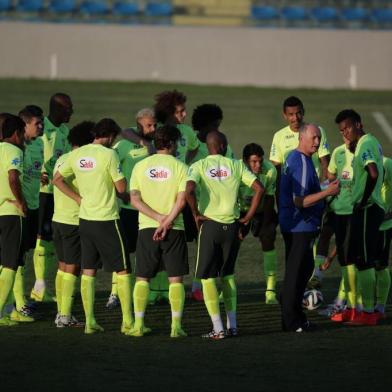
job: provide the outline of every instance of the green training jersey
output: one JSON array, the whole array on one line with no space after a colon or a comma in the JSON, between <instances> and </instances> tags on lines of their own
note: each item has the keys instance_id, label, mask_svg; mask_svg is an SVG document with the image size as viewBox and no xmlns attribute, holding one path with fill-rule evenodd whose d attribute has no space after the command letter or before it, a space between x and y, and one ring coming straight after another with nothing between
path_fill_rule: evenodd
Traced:
<instances>
[{"instance_id":1,"label":"green training jersey","mask_svg":"<svg viewBox=\"0 0 392 392\"><path fill-rule=\"evenodd\" d=\"M119 159L117 153L112 149L99 144L89 144L72 151L69 155L68 159L58 169L60 174L66 178L70 177L74 175L78 184L81 201L79 217L86 220L97 221L105 221L114 220L119 218L115 187L114 183L125 178L121 171Z\"/></svg>"},{"instance_id":2,"label":"green training jersey","mask_svg":"<svg viewBox=\"0 0 392 392\"><path fill-rule=\"evenodd\" d=\"M20 173L20 179L22 184L23 168L23 153L21 149L12 144L5 142L0 142L0 216L11 215L23 216L23 212L9 201L15 201L16 199L12 192L9 182L9 171L16 170Z\"/></svg>"},{"instance_id":3,"label":"green training jersey","mask_svg":"<svg viewBox=\"0 0 392 392\"><path fill-rule=\"evenodd\" d=\"M72 225L79 225L79 206L74 200L67 196L56 187L55 186L53 191L54 201L54 212L52 220L55 222ZM59 169L70 156L71 153L66 153L61 156L57 161L55 165L54 173L56 173ZM79 193L74 173L72 175L66 178L65 181L76 193Z\"/></svg>"},{"instance_id":4,"label":"green training jersey","mask_svg":"<svg viewBox=\"0 0 392 392\"><path fill-rule=\"evenodd\" d=\"M193 164L201 159L202 159L206 158L209 154L208 149L206 143L199 141L199 147L197 152L195 156L192 161ZM228 144L227 149L225 156L229 158L234 159L234 154L232 149L230 145L229 146Z\"/></svg>"},{"instance_id":5,"label":"green training jersey","mask_svg":"<svg viewBox=\"0 0 392 392\"><path fill-rule=\"evenodd\" d=\"M286 160L289 153L298 147L299 143L299 132L293 132L288 125L274 134L269 159L283 166ZM321 134L321 139L319 148L317 152L311 156L318 176L320 176L320 158L321 158L330 154L329 146L326 134L323 128L319 127Z\"/></svg>"},{"instance_id":6,"label":"green training jersey","mask_svg":"<svg viewBox=\"0 0 392 392\"><path fill-rule=\"evenodd\" d=\"M36 139L25 143L24 157L23 162L23 181L22 185L23 193L28 208L32 210L39 208L39 198L41 173L43 161L43 142L41 138Z\"/></svg>"},{"instance_id":7,"label":"green training jersey","mask_svg":"<svg viewBox=\"0 0 392 392\"><path fill-rule=\"evenodd\" d=\"M185 124L176 124L176 126L179 130L181 132L181 136L177 144L176 158L185 163L186 157L188 151L193 151L199 147L199 141L196 134L191 127Z\"/></svg>"},{"instance_id":8,"label":"green training jersey","mask_svg":"<svg viewBox=\"0 0 392 392\"><path fill-rule=\"evenodd\" d=\"M265 189L264 196L267 196L265 195L275 196L276 188L277 171L274 165L270 161L263 159L261 170L261 172L256 176L263 185ZM239 189L238 200L239 205L241 211L248 211L251 204L251 202L254 192L252 188L245 185L241 184ZM257 212L262 212L264 205L264 198L263 197L258 207Z\"/></svg>"},{"instance_id":9,"label":"green training jersey","mask_svg":"<svg viewBox=\"0 0 392 392\"><path fill-rule=\"evenodd\" d=\"M186 186L187 170L187 166L179 160L170 155L162 154L155 154L144 159L136 164L133 170L130 183L130 192L135 190L140 192L142 201L151 208L161 214L168 215L172 209L180 192L185 192ZM152 228L159 227L159 222L139 212L139 229ZM173 223L173 229L184 230L184 226L182 214L180 214Z\"/></svg>"},{"instance_id":10,"label":"green training jersey","mask_svg":"<svg viewBox=\"0 0 392 392\"><path fill-rule=\"evenodd\" d=\"M383 180L383 158L381 146L376 138L370 134L364 134L359 140L356 147L353 160L353 176L352 199L353 205L361 202L364 192L368 175L366 169L365 169L368 164L372 163L376 164L378 172L378 179L375 187L367 202L367 205L377 204L382 208L384 208L384 204L381 195L381 191Z\"/></svg>"},{"instance_id":11,"label":"green training jersey","mask_svg":"<svg viewBox=\"0 0 392 392\"><path fill-rule=\"evenodd\" d=\"M128 185L129 185L133 169L136 163L147 157L149 155L147 147L145 147L127 140L123 139L115 143L117 144L113 147L118 154L121 166L121 170L125 177ZM125 204L122 200L118 199L118 203L121 208L134 209L134 207L129 204Z\"/></svg>"},{"instance_id":12,"label":"green training jersey","mask_svg":"<svg viewBox=\"0 0 392 392\"><path fill-rule=\"evenodd\" d=\"M195 163L189 168L188 177L188 181L194 181L199 189L198 196L198 204L200 213L217 222L231 224L239 217L239 209L237 201L238 193L241 182L250 187L256 179L256 176L250 172L241 160L235 160L219 155L209 155L209 156Z\"/></svg>"},{"instance_id":13,"label":"green training jersey","mask_svg":"<svg viewBox=\"0 0 392 392\"><path fill-rule=\"evenodd\" d=\"M392 228L392 159L385 157L383 159L384 175L382 187L381 192L381 197L384 203L385 209L385 218L383 222L380 227L380 230L387 230Z\"/></svg>"},{"instance_id":14,"label":"green training jersey","mask_svg":"<svg viewBox=\"0 0 392 392\"><path fill-rule=\"evenodd\" d=\"M328 172L336 176L336 177L340 182L340 193L332 198L331 199L329 207L338 215L347 215L351 214L353 209L352 196L352 191L353 169L352 165L354 154L349 150L345 144L343 144L333 150L330 162L328 168Z\"/></svg>"},{"instance_id":15,"label":"green training jersey","mask_svg":"<svg viewBox=\"0 0 392 392\"><path fill-rule=\"evenodd\" d=\"M66 125L62 124L58 127L52 124L50 120L46 116L44 119L44 131L43 136L41 136L44 148L44 160L42 168L42 172L47 172L49 179L49 185L41 185L40 192L49 193L53 193L53 187L52 183L54 166L58 158L63 154L70 151L71 147L68 141L68 137L69 131Z\"/></svg>"}]
</instances>

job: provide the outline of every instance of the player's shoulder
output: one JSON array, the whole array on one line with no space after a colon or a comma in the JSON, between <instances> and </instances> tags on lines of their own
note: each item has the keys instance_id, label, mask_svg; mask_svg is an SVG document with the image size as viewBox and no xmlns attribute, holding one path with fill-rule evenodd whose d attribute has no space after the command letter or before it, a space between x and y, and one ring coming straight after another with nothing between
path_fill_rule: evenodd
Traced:
<instances>
[{"instance_id":1,"label":"player's shoulder","mask_svg":"<svg viewBox=\"0 0 392 392\"><path fill-rule=\"evenodd\" d=\"M195 133L192 127L186 124L181 123L176 125L177 129L183 134L187 135L191 135Z\"/></svg>"},{"instance_id":2,"label":"player's shoulder","mask_svg":"<svg viewBox=\"0 0 392 392\"><path fill-rule=\"evenodd\" d=\"M280 139L286 137L286 136L291 134L292 132L289 126L285 126L274 133L273 139L275 140Z\"/></svg>"}]
</instances>

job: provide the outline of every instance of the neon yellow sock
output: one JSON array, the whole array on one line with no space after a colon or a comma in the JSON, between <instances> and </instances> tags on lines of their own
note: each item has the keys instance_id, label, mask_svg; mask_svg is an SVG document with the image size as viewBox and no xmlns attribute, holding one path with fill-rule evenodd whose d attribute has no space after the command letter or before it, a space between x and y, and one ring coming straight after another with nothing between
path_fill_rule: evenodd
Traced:
<instances>
[{"instance_id":1,"label":"neon yellow sock","mask_svg":"<svg viewBox=\"0 0 392 392\"><path fill-rule=\"evenodd\" d=\"M344 282L343 276L340 280L338 292L337 297L340 302L343 302L346 298L346 296Z\"/></svg>"},{"instance_id":2,"label":"neon yellow sock","mask_svg":"<svg viewBox=\"0 0 392 392\"><path fill-rule=\"evenodd\" d=\"M130 326L133 324L132 309L131 282L130 279L130 274L121 275L117 273L117 278L118 294L120 301L122 312L122 321L124 325Z\"/></svg>"},{"instance_id":3,"label":"neon yellow sock","mask_svg":"<svg viewBox=\"0 0 392 392\"><path fill-rule=\"evenodd\" d=\"M276 285L277 262L277 256L275 248L274 250L268 251L263 252L264 268L264 274L266 282L266 290L268 290L275 291Z\"/></svg>"},{"instance_id":4,"label":"neon yellow sock","mask_svg":"<svg viewBox=\"0 0 392 392\"><path fill-rule=\"evenodd\" d=\"M376 304L379 305L386 305L388 297L391 284L391 279L390 272L388 268L384 268L384 269L376 271Z\"/></svg>"},{"instance_id":5,"label":"neon yellow sock","mask_svg":"<svg viewBox=\"0 0 392 392\"><path fill-rule=\"evenodd\" d=\"M35 278L37 280L45 280L45 258L46 258L44 245L46 241L38 239L37 238L36 246L34 250L33 259Z\"/></svg>"},{"instance_id":6,"label":"neon yellow sock","mask_svg":"<svg viewBox=\"0 0 392 392\"><path fill-rule=\"evenodd\" d=\"M344 266L341 268L344 282L344 289L346 297L347 305L351 309L355 308L356 304L356 285L357 275L355 265L351 264L351 265Z\"/></svg>"},{"instance_id":7,"label":"neon yellow sock","mask_svg":"<svg viewBox=\"0 0 392 392\"><path fill-rule=\"evenodd\" d=\"M23 266L19 266L17 271L16 271L14 283L13 288L13 292L15 300L16 305L16 309L19 310L24 306L26 305L24 287L24 268Z\"/></svg>"},{"instance_id":8,"label":"neon yellow sock","mask_svg":"<svg viewBox=\"0 0 392 392\"><path fill-rule=\"evenodd\" d=\"M61 314L61 310L62 294L62 289L64 272L62 270L58 269L56 274L55 281L55 285L57 304L57 312Z\"/></svg>"},{"instance_id":9,"label":"neon yellow sock","mask_svg":"<svg viewBox=\"0 0 392 392\"><path fill-rule=\"evenodd\" d=\"M225 307L226 312L227 316L227 328L237 328L236 314L237 304L237 290L235 282L234 275L225 276L222 280L222 290Z\"/></svg>"},{"instance_id":10,"label":"neon yellow sock","mask_svg":"<svg viewBox=\"0 0 392 392\"><path fill-rule=\"evenodd\" d=\"M12 289L14 282L16 272L14 270L4 267L1 272L0 277L0 313L2 313L4 306L6 303L10 293L12 292Z\"/></svg>"},{"instance_id":11,"label":"neon yellow sock","mask_svg":"<svg viewBox=\"0 0 392 392\"><path fill-rule=\"evenodd\" d=\"M77 276L70 273L64 273L62 281L62 288L61 307L60 314L66 316L71 316L72 312L72 307L73 303L76 284ZM58 302L58 296L57 299Z\"/></svg>"},{"instance_id":12,"label":"neon yellow sock","mask_svg":"<svg viewBox=\"0 0 392 392\"><path fill-rule=\"evenodd\" d=\"M362 295L363 307L364 312L374 312L375 292L376 282L375 269L371 268L366 270L358 271L358 278L359 278Z\"/></svg>"},{"instance_id":13,"label":"neon yellow sock","mask_svg":"<svg viewBox=\"0 0 392 392\"><path fill-rule=\"evenodd\" d=\"M183 283L171 283L169 287L169 298L171 307L172 319L172 328L175 327L181 328L181 323L184 305L185 299L185 291Z\"/></svg>"},{"instance_id":14,"label":"neon yellow sock","mask_svg":"<svg viewBox=\"0 0 392 392\"><path fill-rule=\"evenodd\" d=\"M147 281L143 281L139 280L140 281L136 281L133 295L135 315L135 329L143 328L144 324L144 316L147 305L148 298L150 287L149 289L149 284Z\"/></svg>"},{"instance_id":15,"label":"neon yellow sock","mask_svg":"<svg viewBox=\"0 0 392 392\"><path fill-rule=\"evenodd\" d=\"M202 279L203 292L204 296L204 301L207 309L212 321L213 325L214 331L219 332L223 330L223 326L220 314L219 300L219 296L216 285L216 279L212 278L207 279Z\"/></svg>"},{"instance_id":16,"label":"neon yellow sock","mask_svg":"<svg viewBox=\"0 0 392 392\"><path fill-rule=\"evenodd\" d=\"M82 275L81 282L81 294L83 306L85 314L86 321L86 325L92 325L96 324L94 312L95 292L95 277L92 276Z\"/></svg>"},{"instance_id":17,"label":"neon yellow sock","mask_svg":"<svg viewBox=\"0 0 392 392\"><path fill-rule=\"evenodd\" d=\"M111 294L114 295L118 296L118 285L117 274L118 273L114 272L112 274L112 281Z\"/></svg>"}]
</instances>

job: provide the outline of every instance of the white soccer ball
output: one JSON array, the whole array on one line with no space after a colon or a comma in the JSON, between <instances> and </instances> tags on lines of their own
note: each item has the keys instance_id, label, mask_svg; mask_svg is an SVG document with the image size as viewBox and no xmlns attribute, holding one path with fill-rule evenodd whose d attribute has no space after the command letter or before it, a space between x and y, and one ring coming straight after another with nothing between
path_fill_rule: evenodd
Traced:
<instances>
[{"instance_id":1,"label":"white soccer ball","mask_svg":"<svg viewBox=\"0 0 392 392\"><path fill-rule=\"evenodd\" d=\"M302 304L303 308L307 309L308 310L314 310L320 307L323 302L323 298L322 294L319 290L313 289L311 290L305 291L303 298Z\"/></svg>"}]
</instances>

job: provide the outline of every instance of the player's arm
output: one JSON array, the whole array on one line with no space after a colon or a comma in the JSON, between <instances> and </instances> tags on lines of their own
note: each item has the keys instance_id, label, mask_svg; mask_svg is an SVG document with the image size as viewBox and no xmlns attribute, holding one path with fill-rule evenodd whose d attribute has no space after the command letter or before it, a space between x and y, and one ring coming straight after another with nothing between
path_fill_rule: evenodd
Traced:
<instances>
[{"instance_id":1,"label":"player's arm","mask_svg":"<svg viewBox=\"0 0 392 392\"><path fill-rule=\"evenodd\" d=\"M312 206L316 204L329 196L333 196L338 194L340 190L339 185L339 180L334 180L336 181L331 182L325 190L312 194L304 196L294 196L294 203L297 208L307 208Z\"/></svg>"},{"instance_id":2,"label":"player's arm","mask_svg":"<svg viewBox=\"0 0 392 392\"><path fill-rule=\"evenodd\" d=\"M114 184L116 191L117 196L125 203L129 203L130 199L129 193L127 191L127 183L125 178L123 178L119 180L114 182Z\"/></svg>"},{"instance_id":3,"label":"player's arm","mask_svg":"<svg viewBox=\"0 0 392 392\"><path fill-rule=\"evenodd\" d=\"M186 195L185 191L177 193L176 201L171 211L167 216L160 224L160 225L156 230L153 236L153 240L158 241L164 239L169 229L171 228L174 221L178 216L184 208L186 204Z\"/></svg>"},{"instance_id":4,"label":"player's arm","mask_svg":"<svg viewBox=\"0 0 392 392\"><path fill-rule=\"evenodd\" d=\"M15 201L9 201L12 203L25 215L27 211L27 208L25 200L23 196L22 189L22 187L20 179L20 172L16 169L12 169L8 171L8 178L9 184L11 191L15 198Z\"/></svg>"},{"instance_id":5,"label":"player's arm","mask_svg":"<svg viewBox=\"0 0 392 392\"><path fill-rule=\"evenodd\" d=\"M330 160L330 156L329 154L320 158L321 174L320 182L325 181L323 180L328 179L328 168Z\"/></svg>"},{"instance_id":6,"label":"player's arm","mask_svg":"<svg viewBox=\"0 0 392 392\"><path fill-rule=\"evenodd\" d=\"M261 183L258 179L255 179L252 184L251 187L253 191L253 195L250 206L245 216L238 221L241 223L247 225L255 213L260 203L262 197L265 191L265 189Z\"/></svg>"},{"instance_id":7,"label":"player's arm","mask_svg":"<svg viewBox=\"0 0 392 392\"><path fill-rule=\"evenodd\" d=\"M133 129L129 128L122 130L121 136L125 139L130 141L135 144L147 147L149 154L155 153L155 149L151 141L148 140L144 138L140 135L136 133Z\"/></svg>"},{"instance_id":8,"label":"player's arm","mask_svg":"<svg viewBox=\"0 0 392 392\"><path fill-rule=\"evenodd\" d=\"M199 147L195 148L197 149L192 150L188 150L186 154L185 161L186 164L190 164L192 162L194 158L197 154Z\"/></svg>"},{"instance_id":9,"label":"player's arm","mask_svg":"<svg viewBox=\"0 0 392 392\"><path fill-rule=\"evenodd\" d=\"M367 178L364 193L362 199L358 205L357 204L357 208L361 208L365 207L370 196L375 188L377 181L379 173L378 172L377 165L373 162L369 162L365 167L366 172L367 170Z\"/></svg>"},{"instance_id":10,"label":"player's arm","mask_svg":"<svg viewBox=\"0 0 392 392\"><path fill-rule=\"evenodd\" d=\"M159 213L146 204L142 199L141 194L139 190L131 189L130 196L131 194L131 203L133 207L134 207L140 212L154 220L160 223L168 216Z\"/></svg>"},{"instance_id":11,"label":"player's arm","mask_svg":"<svg viewBox=\"0 0 392 392\"><path fill-rule=\"evenodd\" d=\"M186 201L190 207L191 211L196 223L197 228L200 229L200 227L203 221L207 220L208 218L201 214L200 213L198 209L196 195L196 184L193 180L189 180L187 181L186 190Z\"/></svg>"},{"instance_id":12,"label":"player's arm","mask_svg":"<svg viewBox=\"0 0 392 392\"><path fill-rule=\"evenodd\" d=\"M63 193L67 196L74 200L79 206L81 202L81 196L70 187L65 181L65 179L59 171L55 171L57 172L54 175L53 181L52 181L54 186L55 186Z\"/></svg>"}]
</instances>

